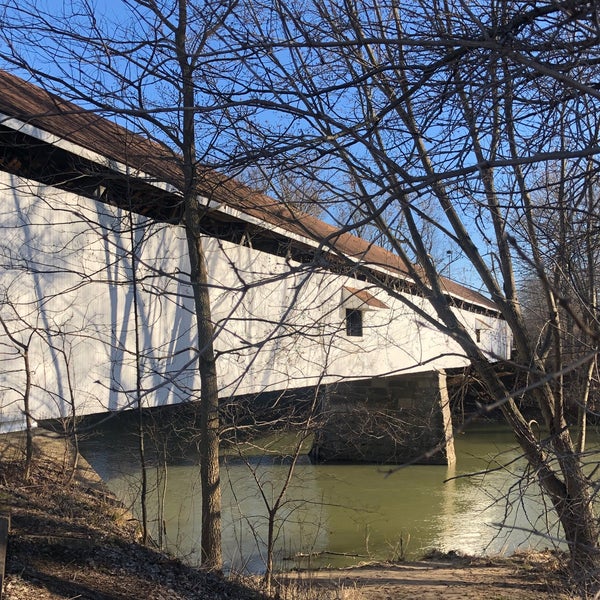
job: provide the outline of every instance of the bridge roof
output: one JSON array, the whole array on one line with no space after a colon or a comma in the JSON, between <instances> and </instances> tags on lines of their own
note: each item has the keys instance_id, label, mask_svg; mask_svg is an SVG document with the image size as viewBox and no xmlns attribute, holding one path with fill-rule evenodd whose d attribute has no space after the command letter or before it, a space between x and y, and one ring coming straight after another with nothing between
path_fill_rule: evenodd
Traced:
<instances>
[{"instance_id":1,"label":"bridge roof","mask_svg":"<svg viewBox=\"0 0 600 600\"><path fill-rule=\"evenodd\" d=\"M95 111L86 110L12 74L0 70L0 126L39 136L39 130L51 135L44 141L57 145L67 143L72 151L74 145L86 150L106 164L136 169L136 175L174 192L182 188L182 174L179 156L167 146L131 132ZM368 267L388 272L402 280L410 280L409 267L399 256L381 247L258 192L210 168L201 168L199 174L199 194L205 197L215 210L234 216L242 215L268 230L275 227L297 241L308 241L311 246L320 245L324 250L343 256ZM443 278L443 284L450 295L487 310L497 311L495 304L484 296L450 279ZM0 168L4 166L0 157Z\"/></svg>"}]
</instances>

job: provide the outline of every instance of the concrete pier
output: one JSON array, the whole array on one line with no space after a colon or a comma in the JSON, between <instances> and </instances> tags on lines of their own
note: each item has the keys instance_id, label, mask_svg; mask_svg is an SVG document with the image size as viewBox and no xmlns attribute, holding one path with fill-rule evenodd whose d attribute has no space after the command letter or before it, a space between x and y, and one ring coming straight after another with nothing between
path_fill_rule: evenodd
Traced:
<instances>
[{"instance_id":1,"label":"concrete pier","mask_svg":"<svg viewBox=\"0 0 600 600\"><path fill-rule=\"evenodd\" d=\"M367 379L327 386L323 394L321 405L322 420L316 434L311 456L317 462L366 462L382 464L399 464L410 462L421 464L453 464L455 460L451 418L445 372L431 372Z\"/></svg>"}]
</instances>

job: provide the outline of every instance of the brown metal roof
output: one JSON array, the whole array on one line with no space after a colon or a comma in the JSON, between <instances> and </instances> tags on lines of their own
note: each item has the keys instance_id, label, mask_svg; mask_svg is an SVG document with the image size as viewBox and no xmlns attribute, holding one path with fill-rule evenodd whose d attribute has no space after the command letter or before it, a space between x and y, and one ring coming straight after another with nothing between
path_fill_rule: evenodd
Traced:
<instances>
[{"instance_id":1,"label":"brown metal roof","mask_svg":"<svg viewBox=\"0 0 600 600\"><path fill-rule=\"evenodd\" d=\"M347 293L348 297L357 299L361 304L375 308L385 309L389 308L387 305L378 299L366 289L359 289L347 286L342 287Z\"/></svg>"},{"instance_id":2,"label":"brown metal roof","mask_svg":"<svg viewBox=\"0 0 600 600\"><path fill-rule=\"evenodd\" d=\"M85 110L11 74L0 70L0 112L106 157L144 172L159 181L169 183L181 190L182 176L178 156L166 146L130 132L123 127L91 111ZM349 233L344 233L335 227L257 192L211 169L206 169L200 172L199 193L213 201L237 210L269 225L278 227L292 234L310 239L324 246L362 263L387 269L404 279L409 274L406 264L395 254ZM449 294L490 309L496 308L492 302L480 294L444 277L443 283Z\"/></svg>"}]
</instances>

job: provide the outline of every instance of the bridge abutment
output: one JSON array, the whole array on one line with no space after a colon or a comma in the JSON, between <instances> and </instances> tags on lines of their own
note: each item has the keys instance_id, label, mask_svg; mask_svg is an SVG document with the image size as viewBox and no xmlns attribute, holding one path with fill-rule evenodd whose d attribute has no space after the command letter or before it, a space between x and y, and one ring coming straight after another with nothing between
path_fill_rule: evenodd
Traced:
<instances>
[{"instance_id":1,"label":"bridge abutment","mask_svg":"<svg viewBox=\"0 0 600 600\"><path fill-rule=\"evenodd\" d=\"M419 464L454 464L455 458L450 409L445 372L427 372L346 382L328 386L323 392L321 404L322 421L316 435L311 455L316 462L369 462L383 464L400 464L413 461Z\"/></svg>"}]
</instances>

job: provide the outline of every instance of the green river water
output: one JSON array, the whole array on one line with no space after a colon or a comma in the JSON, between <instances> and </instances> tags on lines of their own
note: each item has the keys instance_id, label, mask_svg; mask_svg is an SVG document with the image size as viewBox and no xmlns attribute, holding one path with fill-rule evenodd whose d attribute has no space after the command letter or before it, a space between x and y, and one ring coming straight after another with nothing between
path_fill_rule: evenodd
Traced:
<instances>
[{"instance_id":1,"label":"green river water","mask_svg":"<svg viewBox=\"0 0 600 600\"><path fill-rule=\"evenodd\" d=\"M441 466L409 466L390 473L374 465L314 465L301 456L288 490L285 503L277 516L277 567L287 569L297 566L343 566L367 560L420 557L430 549L478 554L510 553L519 548L552 546L553 540L535 533L548 530L558 540L561 533L549 518L535 481L527 476L526 466L509 431L501 425L486 425L471 428L456 438L457 464L452 468ZM228 568L259 573L263 568L267 515L261 492L271 501L279 493L290 465L282 458L249 453L245 460L237 456L225 456L222 461L223 527L224 557ZM149 474L152 490L149 501L154 539L160 540L157 516L162 505L163 543L168 549L192 562L197 562L200 533L200 493L199 470L195 453L189 452L169 458L166 472L153 461ZM120 425L108 425L82 442L82 453L116 494L136 511L140 479L136 436Z\"/></svg>"}]
</instances>

